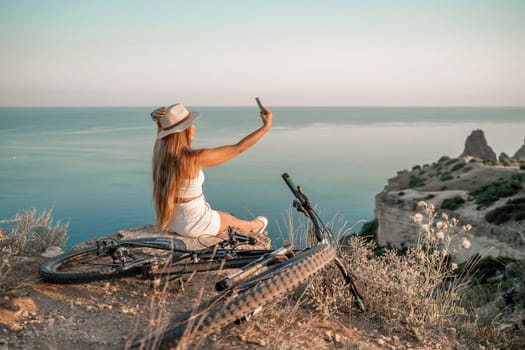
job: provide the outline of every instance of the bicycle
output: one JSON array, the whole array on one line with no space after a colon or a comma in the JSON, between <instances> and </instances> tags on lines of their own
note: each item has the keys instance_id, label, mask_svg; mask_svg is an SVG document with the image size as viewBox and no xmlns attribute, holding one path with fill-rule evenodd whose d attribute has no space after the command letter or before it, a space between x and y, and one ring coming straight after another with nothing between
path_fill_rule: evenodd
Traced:
<instances>
[{"instance_id":1,"label":"bicycle","mask_svg":"<svg viewBox=\"0 0 525 350\"><path fill-rule=\"evenodd\" d=\"M343 263L336 255L337 241L330 229L324 224L300 186L296 186L288 174L284 173L282 177L294 196L293 206L309 218L312 224L312 228L317 244L302 250L293 250L291 245L286 245L267 254L262 258L230 274L216 283L215 288L220 292L217 296L205 301L198 306L169 321L163 328L136 340L132 343L131 348L156 348L160 346L177 344L185 335L196 336L203 336L222 326L241 319L250 317L264 306L278 297L291 292L303 282L334 261L342 274L354 298L355 303L361 311L365 311L364 304L355 284L353 277L346 269Z\"/></svg>"}]
</instances>

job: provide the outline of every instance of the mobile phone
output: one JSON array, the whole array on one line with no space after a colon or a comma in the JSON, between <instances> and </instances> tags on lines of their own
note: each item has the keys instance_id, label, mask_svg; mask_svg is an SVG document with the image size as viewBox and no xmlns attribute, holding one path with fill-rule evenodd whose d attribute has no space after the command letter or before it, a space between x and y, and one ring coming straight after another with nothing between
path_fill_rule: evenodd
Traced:
<instances>
[{"instance_id":1,"label":"mobile phone","mask_svg":"<svg viewBox=\"0 0 525 350\"><path fill-rule=\"evenodd\" d=\"M259 98L257 96L255 99L260 109L261 113L265 113L263 106Z\"/></svg>"}]
</instances>

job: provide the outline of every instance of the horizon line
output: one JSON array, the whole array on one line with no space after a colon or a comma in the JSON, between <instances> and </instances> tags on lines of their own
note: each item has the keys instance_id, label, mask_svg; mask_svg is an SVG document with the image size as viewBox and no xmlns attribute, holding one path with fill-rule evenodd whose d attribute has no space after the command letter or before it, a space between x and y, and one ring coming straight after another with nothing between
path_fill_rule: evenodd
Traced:
<instances>
[{"instance_id":1,"label":"horizon line","mask_svg":"<svg viewBox=\"0 0 525 350\"><path fill-rule=\"evenodd\" d=\"M338 104L328 105L289 105L281 104L273 105L269 104L268 107L287 108L357 108L525 108L525 105L473 105L342 105ZM0 105L0 108L150 108L155 105ZM247 104L234 104L228 105L206 104L188 104L188 106L211 108L251 107L257 108L257 105Z\"/></svg>"}]
</instances>

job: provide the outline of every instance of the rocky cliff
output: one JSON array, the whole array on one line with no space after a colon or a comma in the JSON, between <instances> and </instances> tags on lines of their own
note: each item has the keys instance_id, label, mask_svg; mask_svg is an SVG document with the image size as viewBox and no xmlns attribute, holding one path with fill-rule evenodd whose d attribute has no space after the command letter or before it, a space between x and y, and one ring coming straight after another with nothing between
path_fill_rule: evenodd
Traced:
<instances>
[{"instance_id":1,"label":"rocky cliff","mask_svg":"<svg viewBox=\"0 0 525 350\"><path fill-rule=\"evenodd\" d=\"M421 166L414 166L412 170L401 171L395 177L388 180L388 185L375 197L375 214L378 221L377 241L380 246L390 245L398 247L408 246L417 241L420 227L409 219L418 211L417 204L420 200L435 205L439 212L445 212L451 217L456 217L460 222L459 227L469 224L474 227L470 232L457 238L467 237L472 244L471 249L458 252L456 256L460 261L477 252L490 256L505 256L517 259L525 259L525 171L520 169L519 163L486 165L480 160L474 160L470 157L452 159L444 156L438 162ZM483 151L486 156L495 157L491 148L483 146L484 134L474 131L466 143L465 150L467 154L482 154L475 152ZM482 145L477 149L470 147L474 144Z\"/></svg>"}]
</instances>

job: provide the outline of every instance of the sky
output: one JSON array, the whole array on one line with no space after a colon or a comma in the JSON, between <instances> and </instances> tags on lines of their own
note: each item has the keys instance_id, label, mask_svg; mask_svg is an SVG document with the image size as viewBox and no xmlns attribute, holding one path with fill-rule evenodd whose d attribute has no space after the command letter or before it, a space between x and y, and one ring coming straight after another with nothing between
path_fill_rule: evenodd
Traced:
<instances>
[{"instance_id":1,"label":"sky","mask_svg":"<svg viewBox=\"0 0 525 350\"><path fill-rule=\"evenodd\" d=\"M188 1L88 0L0 0L0 106L154 106L182 102L190 106L251 105L256 95L269 105L306 106L525 106L525 1L497 0L376 0L364 1L342 0L309 1L289 0L194 0Z\"/></svg>"}]
</instances>

